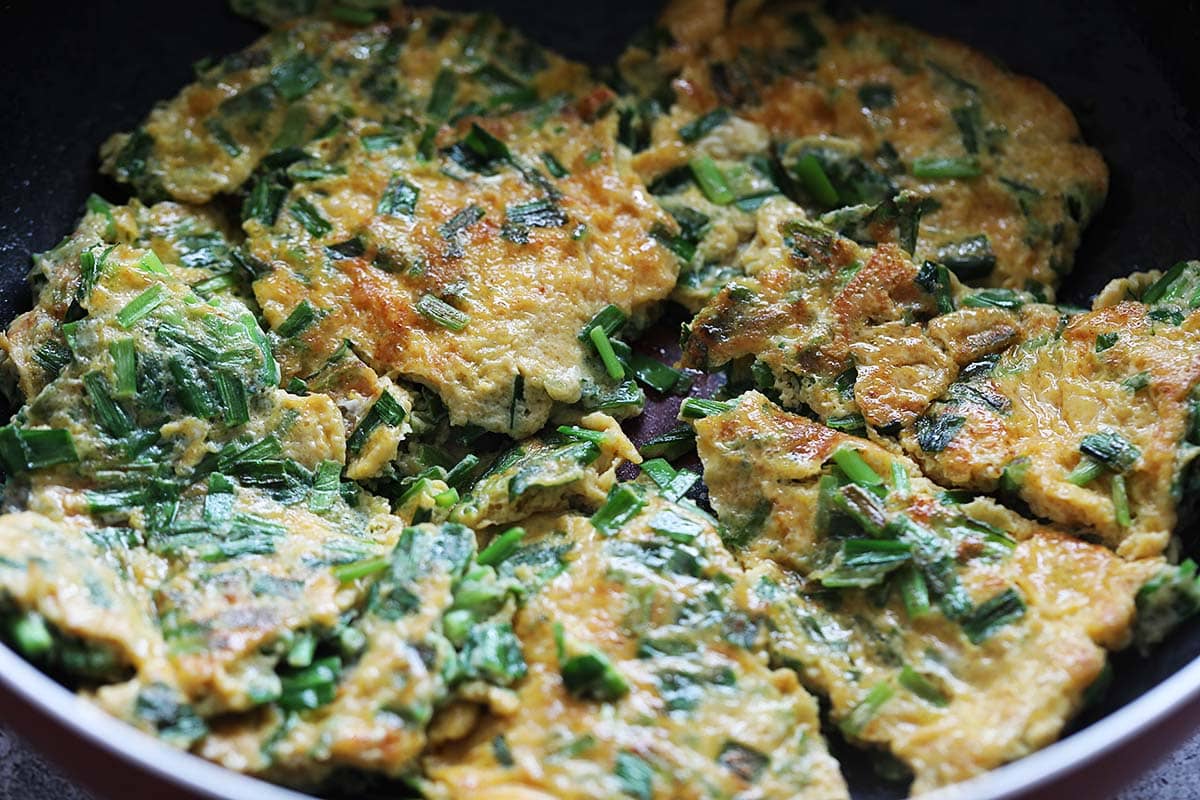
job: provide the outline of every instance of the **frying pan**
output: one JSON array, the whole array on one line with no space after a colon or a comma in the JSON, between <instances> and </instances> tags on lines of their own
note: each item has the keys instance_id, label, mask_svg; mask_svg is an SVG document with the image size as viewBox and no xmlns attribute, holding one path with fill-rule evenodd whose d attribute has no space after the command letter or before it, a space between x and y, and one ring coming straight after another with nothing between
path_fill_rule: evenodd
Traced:
<instances>
[{"instance_id":1,"label":"frying pan","mask_svg":"<svg viewBox=\"0 0 1200 800\"><path fill-rule=\"evenodd\" d=\"M1200 29L1200 7L1195 0L1143 5L1112 1L968 0L947 4L909 0L881 0L867 5L991 53L1017 71L1043 80L1078 114L1087 141L1102 150L1113 174L1107 205L1086 233L1075 271L1063 289L1065 301L1082 303L1112 277L1200 255L1200 53L1193 38ZM0 322L5 324L31 303L25 281L30 253L51 248L73 226L90 191L120 202L127 193L96 175L95 149L109 133L136 125L156 100L170 96L189 80L193 61L243 47L259 34L257 27L230 14L221 0L187 3L127 0L120 3L0 1L0 28L6 36L0 57ZM1200 726L1200 621L1192 621L1145 660L1129 652L1114 657L1116 679L1110 692L1054 746L940 795L947 798L1106 797ZM226 771L171 749L103 715L0 646L0 717L103 795L282 799L302 796ZM654 19L656 2L554 3L511 1L436 3L451 8L488 8L569 56L596 64L612 59L632 32ZM901 793L875 777L865 756L833 741L857 800L885 800ZM644 438L671 424L673 402L655 400L633 432ZM1180 522L1187 549L1197 556L1196 518Z\"/></svg>"}]
</instances>

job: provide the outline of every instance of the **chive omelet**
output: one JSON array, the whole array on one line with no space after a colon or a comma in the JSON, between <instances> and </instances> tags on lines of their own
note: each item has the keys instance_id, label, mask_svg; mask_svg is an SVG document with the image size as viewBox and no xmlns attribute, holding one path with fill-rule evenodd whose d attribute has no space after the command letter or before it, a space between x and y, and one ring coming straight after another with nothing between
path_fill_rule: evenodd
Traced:
<instances>
[{"instance_id":1,"label":"chive omelet","mask_svg":"<svg viewBox=\"0 0 1200 800\"><path fill-rule=\"evenodd\" d=\"M1052 743L1104 690L1110 654L1132 646L1145 655L1200 610L1200 577L1174 532L1193 500L1200 449L1200 261L1112 281L1085 310L1053 302L1107 188L1107 169L1057 97L971 50L871 14L827 13L813 4L676 1L605 70L570 61L494 18L371 0L232 0L233 9L270 29L242 51L197 65L195 81L101 146L101 169L131 193L121 203L90 196L75 230L32 262L33 306L0 332L0 388L16 410L0 432L0 640L98 708L174 746L238 772L308 791L430 798L843 799L852 792L835 754L863 747L899 795L925 793L973 777ZM681 425L648 440L642 410L677 409ZM658 334L682 322L677 364ZM697 455L703 474L671 464Z\"/></svg>"}]
</instances>

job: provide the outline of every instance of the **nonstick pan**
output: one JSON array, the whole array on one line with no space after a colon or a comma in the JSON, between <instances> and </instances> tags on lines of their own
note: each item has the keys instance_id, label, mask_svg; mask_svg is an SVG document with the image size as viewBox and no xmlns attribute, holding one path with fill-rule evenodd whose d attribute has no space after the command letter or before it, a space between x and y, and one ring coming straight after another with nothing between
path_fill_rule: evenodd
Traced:
<instances>
[{"instance_id":1,"label":"nonstick pan","mask_svg":"<svg viewBox=\"0 0 1200 800\"><path fill-rule=\"evenodd\" d=\"M1050 86L1076 112L1088 142L1102 150L1113 176L1107 205L1089 229L1062 299L1081 304L1112 277L1200 255L1200 47L1200 5L1193 0L1147 5L1098 0L1068 2L967 0L951 3L883 0L867 4L934 32L959 39ZM259 28L230 14L221 0L185 3L124 0L120 3L0 1L0 115L0 324L5 324L31 303L25 281L30 253L48 249L73 227L89 191L120 201L127 193L97 176L95 150L109 133L136 125L155 101L170 96L191 78L191 64L203 56L239 50L259 34ZM1127 653L1115 656L1113 689L1060 742L1027 758L943 793L953 798L1106 797L1200 726L1200 626L1200 619L1178 631L1148 659ZM226 771L175 751L104 716L0 645L0 718L104 796L257 798L272 800L301 796ZM459 9L488 9L573 58L600 64L614 57L631 34L652 20L659 9L650 1L553 3L498 1L435 3ZM899 791L876 777L864 756L834 742L857 800L899 797ZM644 437L662 429L675 414L671 403L654 404L633 432ZM1180 527L1189 554L1200 555L1197 518L1185 518Z\"/></svg>"}]
</instances>

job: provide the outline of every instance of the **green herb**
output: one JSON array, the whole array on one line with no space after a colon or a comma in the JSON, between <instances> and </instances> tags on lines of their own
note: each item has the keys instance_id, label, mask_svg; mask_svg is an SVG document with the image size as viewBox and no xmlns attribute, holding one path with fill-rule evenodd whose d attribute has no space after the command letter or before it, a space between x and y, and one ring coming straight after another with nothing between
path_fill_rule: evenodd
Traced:
<instances>
[{"instance_id":1,"label":"green herb","mask_svg":"<svg viewBox=\"0 0 1200 800\"><path fill-rule=\"evenodd\" d=\"M718 205L727 205L733 202L735 198L724 174L711 157L703 156L691 160L689 166L697 183L707 198L712 202Z\"/></svg>"},{"instance_id":2,"label":"green herb","mask_svg":"<svg viewBox=\"0 0 1200 800\"><path fill-rule=\"evenodd\" d=\"M925 179L967 179L979 177L982 173L982 168L978 159L974 157L921 157L914 160L911 166L911 174L915 177Z\"/></svg>"},{"instance_id":3,"label":"green herb","mask_svg":"<svg viewBox=\"0 0 1200 800\"><path fill-rule=\"evenodd\" d=\"M461 667L464 675L469 679L482 679L500 686L509 686L527 675L527 666L522 653L521 645L509 623L475 625L469 632L461 653Z\"/></svg>"},{"instance_id":4,"label":"green herb","mask_svg":"<svg viewBox=\"0 0 1200 800\"><path fill-rule=\"evenodd\" d=\"M725 413L733 409L733 404L704 398L688 397L682 401L679 412L679 418L686 420L696 420Z\"/></svg>"},{"instance_id":5,"label":"green herb","mask_svg":"<svg viewBox=\"0 0 1200 800\"><path fill-rule=\"evenodd\" d=\"M679 132L680 139L686 143L694 143L710 133L729 119L732 113L727 108L717 108L680 127Z\"/></svg>"},{"instance_id":6,"label":"green herb","mask_svg":"<svg viewBox=\"0 0 1200 800\"><path fill-rule=\"evenodd\" d=\"M898 682L902 686L930 704L940 708L946 707L949 702L942 691L920 673L905 664L898 677Z\"/></svg>"},{"instance_id":7,"label":"green herb","mask_svg":"<svg viewBox=\"0 0 1200 800\"><path fill-rule=\"evenodd\" d=\"M608 375L614 380L619 381L624 378L624 368L614 352L612 344L602 327L596 326L590 330L589 337L602 361Z\"/></svg>"},{"instance_id":8,"label":"green herb","mask_svg":"<svg viewBox=\"0 0 1200 800\"><path fill-rule=\"evenodd\" d=\"M470 315L450 305L434 295L426 293L421 296L415 305L415 310L423 316L438 325L454 332L459 332L466 328L470 321Z\"/></svg>"},{"instance_id":9,"label":"green herb","mask_svg":"<svg viewBox=\"0 0 1200 800\"><path fill-rule=\"evenodd\" d=\"M29 611L15 619L10 626L10 633L13 641L22 654L28 658L36 660L50 653L54 645L54 639L41 615L33 611Z\"/></svg>"},{"instance_id":10,"label":"green herb","mask_svg":"<svg viewBox=\"0 0 1200 800\"><path fill-rule=\"evenodd\" d=\"M566 177L569 173L552 153L545 150L540 157L550 175L555 178L561 178Z\"/></svg>"},{"instance_id":11,"label":"green herb","mask_svg":"<svg viewBox=\"0 0 1200 800\"><path fill-rule=\"evenodd\" d=\"M996 257L987 236L982 234L940 248L937 253L938 261L956 274L961 280L975 280L984 278L992 272L996 264Z\"/></svg>"},{"instance_id":12,"label":"green herb","mask_svg":"<svg viewBox=\"0 0 1200 800\"><path fill-rule=\"evenodd\" d=\"M821 584L828 588L865 588L878 585L892 572L911 561L912 556L911 545L895 540L860 539L856 538L843 542L836 568L820 576Z\"/></svg>"},{"instance_id":13,"label":"green herb","mask_svg":"<svg viewBox=\"0 0 1200 800\"><path fill-rule=\"evenodd\" d=\"M837 464L851 481L861 486L878 486L883 484L883 480L863 459L857 449L849 445L844 445L835 450L831 457L833 461Z\"/></svg>"},{"instance_id":14,"label":"green herb","mask_svg":"<svg viewBox=\"0 0 1200 800\"><path fill-rule=\"evenodd\" d=\"M325 219L317 208L305 198L296 198L289 207L289 212L293 218L301 224L312 237L322 238L333 230L332 224Z\"/></svg>"},{"instance_id":15,"label":"green herb","mask_svg":"<svg viewBox=\"0 0 1200 800\"><path fill-rule=\"evenodd\" d=\"M962 620L962 627L970 642L977 645L994 635L1000 628L1017 620L1024 616L1026 609L1025 603L1019 592L1015 588L1010 588L979 605Z\"/></svg>"},{"instance_id":16,"label":"green herb","mask_svg":"<svg viewBox=\"0 0 1200 800\"><path fill-rule=\"evenodd\" d=\"M881 707L894 696L894 688L889 683L879 683L872 688L861 702L857 704L843 720L839 723L839 727L844 734L850 737L856 737L878 713Z\"/></svg>"},{"instance_id":17,"label":"green herb","mask_svg":"<svg viewBox=\"0 0 1200 800\"><path fill-rule=\"evenodd\" d=\"M163 275L170 275L169 271L164 267L161 261L155 252L151 250L145 253L138 261L138 267L144 271L152 274Z\"/></svg>"},{"instance_id":18,"label":"green herb","mask_svg":"<svg viewBox=\"0 0 1200 800\"><path fill-rule=\"evenodd\" d=\"M1002 470L999 483L1001 491L1011 496L1015 496L1019 493L1032 463L1028 457L1018 457L1006 464Z\"/></svg>"},{"instance_id":19,"label":"green herb","mask_svg":"<svg viewBox=\"0 0 1200 800\"><path fill-rule=\"evenodd\" d=\"M1114 346L1117 342L1119 338L1119 334L1115 332L1109 332L1097 335L1095 342L1095 352L1100 353Z\"/></svg>"},{"instance_id":20,"label":"green herb","mask_svg":"<svg viewBox=\"0 0 1200 800\"><path fill-rule=\"evenodd\" d=\"M691 451L695 448L696 433L690 425L679 425L650 439L639 450L640 454L647 458L656 458L660 457L673 460Z\"/></svg>"},{"instance_id":21,"label":"green herb","mask_svg":"<svg viewBox=\"0 0 1200 800\"><path fill-rule=\"evenodd\" d=\"M391 179L377 205L377 214L413 216L419 197L419 188L401 177L397 176Z\"/></svg>"},{"instance_id":22,"label":"green herb","mask_svg":"<svg viewBox=\"0 0 1200 800\"><path fill-rule=\"evenodd\" d=\"M717 758L717 763L734 773L741 780L752 783L757 781L770 763L770 758L766 754L735 741L729 740L723 746Z\"/></svg>"},{"instance_id":23,"label":"green herb","mask_svg":"<svg viewBox=\"0 0 1200 800\"><path fill-rule=\"evenodd\" d=\"M943 451L963 428L967 420L963 416L945 413L933 417L924 416L917 419L915 425L917 441L924 452L934 453Z\"/></svg>"},{"instance_id":24,"label":"green herb","mask_svg":"<svg viewBox=\"0 0 1200 800\"><path fill-rule=\"evenodd\" d=\"M85 202L85 206L88 212L103 215L106 220L105 237L110 240L116 239L117 234L117 230L112 211L112 205L98 195L93 193L89 195Z\"/></svg>"},{"instance_id":25,"label":"green herb","mask_svg":"<svg viewBox=\"0 0 1200 800\"><path fill-rule=\"evenodd\" d=\"M556 432L570 439L578 441L586 441L598 445L605 445L609 440L609 434L604 431L599 431L573 426L563 425L557 427Z\"/></svg>"},{"instance_id":26,"label":"green herb","mask_svg":"<svg viewBox=\"0 0 1200 800\"><path fill-rule=\"evenodd\" d=\"M1133 392L1139 391L1150 384L1150 376L1148 372L1142 372L1125 379L1121 382L1123 387Z\"/></svg>"},{"instance_id":27,"label":"green herb","mask_svg":"<svg viewBox=\"0 0 1200 800\"><path fill-rule=\"evenodd\" d=\"M928 586L924 577L918 569L911 565L903 565L897 573L897 582L906 611L910 619L917 619L928 613L931 607Z\"/></svg>"},{"instance_id":28,"label":"green herb","mask_svg":"<svg viewBox=\"0 0 1200 800\"><path fill-rule=\"evenodd\" d=\"M298 711L315 709L332 702L336 694L336 684L340 677L342 666L341 658L334 656L314 661L311 665L292 674L281 677L282 693L278 700L279 706L286 711Z\"/></svg>"},{"instance_id":29,"label":"green herb","mask_svg":"<svg viewBox=\"0 0 1200 800\"><path fill-rule=\"evenodd\" d=\"M34 359L51 377L57 377L67 365L74 361L74 354L69 346L55 339L49 339L34 352Z\"/></svg>"},{"instance_id":30,"label":"green herb","mask_svg":"<svg viewBox=\"0 0 1200 800\"><path fill-rule=\"evenodd\" d=\"M284 338L294 338L309 328L317 320L317 311L308 300L304 299L295 307L283 323L277 328L277 333Z\"/></svg>"},{"instance_id":31,"label":"green herb","mask_svg":"<svg viewBox=\"0 0 1200 800\"><path fill-rule=\"evenodd\" d=\"M610 491L605 503L592 516L590 520L593 527L605 536L613 536L628 522L637 516L645 508L645 501L637 491L627 484L616 484Z\"/></svg>"},{"instance_id":32,"label":"green herb","mask_svg":"<svg viewBox=\"0 0 1200 800\"><path fill-rule=\"evenodd\" d=\"M367 559L335 566L332 571L335 578L342 583L346 583L381 572L390 566L390 559L386 556L379 556Z\"/></svg>"},{"instance_id":33,"label":"green herb","mask_svg":"<svg viewBox=\"0 0 1200 800\"><path fill-rule=\"evenodd\" d=\"M653 794L653 769L644 759L627 751L622 751L617 754L614 768L614 772L622 793L638 800L652 800Z\"/></svg>"},{"instance_id":34,"label":"green herb","mask_svg":"<svg viewBox=\"0 0 1200 800\"><path fill-rule=\"evenodd\" d=\"M606 655L598 650L593 649L585 653L568 658L560 667L564 685L571 694L578 697L606 702L611 702L619 699L629 692L630 686Z\"/></svg>"},{"instance_id":35,"label":"green herb","mask_svg":"<svg viewBox=\"0 0 1200 800\"><path fill-rule=\"evenodd\" d=\"M793 169L807 193L818 203L825 207L830 208L839 205L839 194L826 174L822 165L815 155L809 153L798 160L794 165Z\"/></svg>"},{"instance_id":36,"label":"green herb","mask_svg":"<svg viewBox=\"0 0 1200 800\"><path fill-rule=\"evenodd\" d=\"M1119 433L1112 431L1086 435L1081 442L1079 448L1082 453L1100 463L1114 473L1124 473L1131 469L1141 456L1140 450Z\"/></svg>"},{"instance_id":37,"label":"green herb","mask_svg":"<svg viewBox=\"0 0 1200 800\"><path fill-rule=\"evenodd\" d=\"M965 296L962 301L963 307L972 307L983 308L992 307L1008 309L1018 309L1025 303L1020 295L1012 289L994 288L992 289L980 289Z\"/></svg>"},{"instance_id":38,"label":"green herb","mask_svg":"<svg viewBox=\"0 0 1200 800\"><path fill-rule=\"evenodd\" d=\"M899 495L907 495L911 490L911 483L909 474L905 466L898 461L892 461L890 467L893 488Z\"/></svg>"},{"instance_id":39,"label":"green herb","mask_svg":"<svg viewBox=\"0 0 1200 800\"><path fill-rule=\"evenodd\" d=\"M367 442L371 434L381 425L385 425L389 427L397 427L402 424L406 416L405 410L391 393L385 390L377 399L371 409L359 424L347 441L347 448L350 453L357 454Z\"/></svg>"},{"instance_id":40,"label":"green herb","mask_svg":"<svg viewBox=\"0 0 1200 800\"><path fill-rule=\"evenodd\" d=\"M1079 463L1067 476L1066 480L1078 486L1085 486L1100 477L1104 472L1104 465L1088 457L1083 457Z\"/></svg>"},{"instance_id":41,"label":"green herb","mask_svg":"<svg viewBox=\"0 0 1200 800\"><path fill-rule=\"evenodd\" d=\"M120 327L127 330L151 313L166 300L165 289L162 284L154 284L132 300L117 313L116 319Z\"/></svg>"},{"instance_id":42,"label":"green herb","mask_svg":"<svg viewBox=\"0 0 1200 800\"><path fill-rule=\"evenodd\" d=\"M600 310L581 330L577 337L580 342L586 343L590 341L592 329L600 328L608 338L615 335L625 323L627 318L623 311L616 305L610 304Z\"/></svg>"},{"instance_id":43,"label":"green herb","mask_svg":"<svg viewBox=\"0 0 1200 800\"><path fill-rule=\"evenodd\" d=\"M949 271L945 265L926 260L915 278L915 283L924 290L934 295L937 308L939 314L946 314L955 311L955 305L951 291L951 285Z\"/></svg>"},{"instance_id":44,"label":"green herb","mask_svg":"<svg viewBox=\"0 0 1200 800\"><path fill-rule=\"evenodd\" d=\"M83 383L89 399L98 425L106 433L115 438L122 438L129 435L133 429L132 423L125 411L111 397L107 383L99 373L93 372L83 375Z\"/></svg>"},{"instance_id":45,"label":"green herb","mask_svg":"<svg viewBox=\"0 0 1200 800\"><path fill-rule=\"evenodd\" d=\"M1200 307L1200 262L1178 262L1173 266L1157 281L1145 290L1141 299L1146 305L1173 304L1189 308Z\"/></svg>"},{"instance_id":46,"label":"green herb","mask_svg":"<svg viewBox=\"0 0 1200 800\"><path fill-rule=\"evenodd\" d=\"M240 378L229 370L221 369L216 372L214 377L216 388L222 404L224 421L227 426L234 427L248 423L250 419L246 392L244 384Z\"/></svg>"},{"instance_id":47,"label":"green herb","mask_svg":"<svg viewBox=\"0 0 1200 800\"><path fill-rule=\"evenodd\" d=\"M568 218L551 198L541 198L529 202L511 205L506 208L506 220L513 225L532 227L560 227L566 224Z\"/></svg>"},{"instance_id":48,"label":"green herb","mask_svg":"<svg viewBox=\"0 0 1200 800\"><path fill-rule=\"evenodd\" d=\"M673 502L677 501L683 497L699 479L698 475L687 470L676 470L665 460L661 458L653 458L644 462L641 466L642 473L650 477L653 482L658 486L665 498Z\"/></svg>"},{"instance_id":49,"label":"green herb","mask_svg":"<svg viewBox=\"0 0 1200 800\"><path fill-rule=\"evenodd\" d=\"M326 511L332 508L340 495L342 464L332 460L324 460L317 467L311 494L309 500L309 510L316 512Z\"/></svg>"},{"instance_id":50,"label":"green herb","mask_svg":"<svg viewBox=\"0 0 1200 800\"><path fill-rule=\"evenodd\" d=\"M283 97L290 102L301 98L318 85L323 77L317 62L310 56L300 53L285 60L273 68L271 74L273 83Z\"/></svg>"},{"instance_id":51,"label":"green herb","mask_svg":"<svg viewBox=\"0 0 1200 800\"><path fill-rule=\"evenodd\" d=\"M443 68L437 73L426 110L433 119L444 119L448 114L453 103L457 88L457 77L451 70Z\"/></svg>"},{"instance_id":52,"label":"green herb","mask_svg":"<svg viewBox=\"0 0 1200 800\"><path fill-rule=\"evenodd\" d=\"M525 534L525 529L518 527L514 527L496 536L478 556L476 560L480 565L489 566L496 566L508 559L518 550L521 540Z\"/></svg>"},{"instance_id":53,"label":"green herb","mask_svg":"<svg viewBox=\"0 0 1200 800\"><path fill-rule=\"evenodd\" d=\"M866 429L865 420L862 414L856 412L847 415L835 417L831 417L825 420L826 426L843 433L852 434L864 434Z\"/></svg>"}]
</instances>

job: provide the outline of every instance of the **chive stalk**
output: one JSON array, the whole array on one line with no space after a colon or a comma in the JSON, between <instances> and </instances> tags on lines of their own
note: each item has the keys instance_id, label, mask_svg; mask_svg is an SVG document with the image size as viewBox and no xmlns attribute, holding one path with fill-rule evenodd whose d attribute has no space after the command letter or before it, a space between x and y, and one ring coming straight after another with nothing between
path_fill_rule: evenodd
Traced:
<instances>
[{"instance_id":1,"label":"chive stalk","mask_svg":"<svg viewBox=\"0 0 1200 800\"><path fill-rule=\"evenodd\" d=\"M589 338L601 359L608 375L614 380L619 381L624 378L624 368L614 352L612 344L602 328L598 326L592 328L589 334Z\"/></svg>"}]
</instances>

